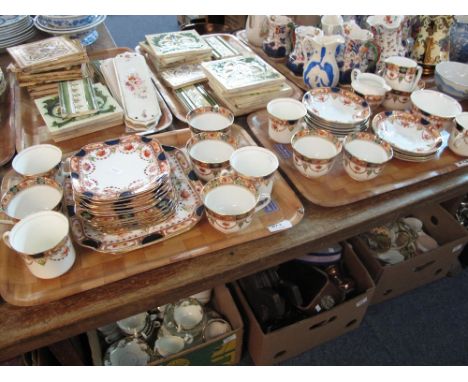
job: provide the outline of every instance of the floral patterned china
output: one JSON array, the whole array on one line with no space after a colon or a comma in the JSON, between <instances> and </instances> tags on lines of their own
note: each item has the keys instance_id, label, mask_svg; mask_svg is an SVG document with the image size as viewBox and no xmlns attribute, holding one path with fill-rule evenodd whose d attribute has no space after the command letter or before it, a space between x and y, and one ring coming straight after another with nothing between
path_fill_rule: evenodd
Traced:
<instances>
[{"instance_id":1,"label":"floral patterned china","mask_svg":"<svg viewBox=\"0 0 468 382\"><path fill-rule=\"evenodd\" d=\"M342 142L332 134L324 130L310 130L306 129L298 132L294 135L291 141L293 152L294 165L305 177L314 178L327 174L332 167L336 158L341 153L342 147Z\"/></svg>"},{"instance_id":2,"label":"floral patterned china","mask_svg":"<svg viewBox=\"0 0 468 382\"><path fill-rule=\"evenodd\" d=\"M270 138L276 142L285 144L289 143L294 133L302 127L303 118L307 113L306 107L299 101L291 98L278 98L269 102L267 106L268 116L268 133Z\"/></svg>"},{"instance_id":3,"label":"floral patterned china","mask_svg":"<svg viewBox=\"0 0 468 382\"><path fill-rule=\"evenodd\" d=\"M410 92L420 80L424 69L416 63L417 62L405 57L393 56L387 58L384 62L385 65L383 73L383 77L387 83L391 86L393 90L406 92Z\"/></svg>"},{"instance_id":4,"label":"floral patterned china","mask_svg":"<svg viewBox=\"0 0 468 382\"><path fill-rule=\"evenodd\" d=\"M366 101L361 97L346 90L338 88L317 88L306 93L303 98L303 102L307 109L310 115L332 123L345 124L357 124L366 121L370 115L370 108Z\"/></svg>"},{"instance_id":5,"label":"floral patterned china","mask_svg":"<svg viewBox=\"0 0 468 382\"><path fill-rule=\"evenodd\" d=\"M468 156L468 112L464 112L459 115L455 118L455 124L452 129L448 143L450 149L457 154L463 156Z\"/></svg>"},{"instance_id":6,"label":"floral patterned china","mask_svg":"<svg viewBox=\"0 0 468 382\"><path fill-rule=\"evenodd\" d=\"M62 187L55 180L48 178L38 177L36 178L28 178L22 181L18 184L10 188L2 197L0 203L1 209L5 214L15 222L33 213L41 211L58 209L63 195Z\"/></svg>"},{"instance_id":7,"label":"floral patterned china","mask_svg":"<svg viewBox=\"0 0 468 382\"><path fill-rule=\"evenodd\" d=\"M196 134L206 132L211 132L228 133L230 128L234 121L234 116L231 111L225 108L216 105L214 106L207 106L194 109L188 113L186 119L192 134Z\"/></svg>"},{"instance_id":8,"label":"floral patterned china","mask_svg":"<svg viewBox=\"0 0 468 382\"><path fill-rule=\"evenodd\" d=\"M385 109L390 111L399 110L399 111L406 110L410 110L412 106L411 99L411 92L402 92L391 90L385 94L385 98L382 104ZM421 79L412 91L425 89L425 81Z\"/></svg>"},{"instance_id":9,"label":"floral patterned china","mask_svg":"<svg viewBox=\"0 0 468 382\"><path fill-rule=\"evenodd\" d=\"M117 232L108 233L95 229L80 218L75 213L75 204L71 179L66 177L64 184L64 200L68 217L71 223L71 231L77 243L100 252L109 253L121 253L144 247L182 233L192 228L203 216L204 207L199 195L202 186L191 166L189 161L183 152L175 147L162 145L167 160L171 169L171 181L178 196L174 214L164 221L160 223L126 228Z\"/></svg>"},{"instance_id":10,"label":"floral patterned china","mask_svg":"<svg viewBox=\"0 0 468 382\"><path fill-rule=\"evenodd\" d=\"M223 233L228 234L236 233L248 227L252 221L255 213L260 210L264 206L256 206L261 198L253 182L234 176L220 176L208 182L204 187L202 191L202 197L209 223L216 229Z\"/></svg>"},{"instance_id":11,"label":"floral patterned china","mask_svg":"<svg viewBox=\"0 0 468 382\"><path fill-rule=\"evenodd\" d=\"M412 92L410 99L413 105L413 112L427 119L440 129L448 129L452 126L454 118L462 112L462 108L459 102L449 96L434 90L420 90Z\"/></svg>"},{"instance_id":12,"label":"floral patterned china","mask_svg":"<svg viewBox=\"0 0 468 382\"><path fill-rule=\"evenodd\" d=\"M206 132L204 133L196 134L189 139L186 145L186 150L192 163L194 170L200 179L208 181L219 175L222 171L230 167L229 160L232 153L236 150L237 146L236 140L226 134L215 132Z\"/></svg>"},{"instance_id":13,"label":"floral patterned china","mask_svg":"<svg viewBox=\"0 0 468 382\"><path fill-rule=\"evenodd\" d=\"M394 151L395 157L405 160L406 158L415 161L420 157L423 162L425 158L433 156L442 146L443 141L438 129L431 125L429 121L407 112L402 112L397 111L393 112L382 112L376 115L372 122L372 126L373 130L376 135L390 144Z\"/></svg>"},{"instance_id":14,"label":"floral patterned china","mask_svg":"<svg viewBox=\"0 0 468 382\"><path fill-rule=\"evenodd\" d=\"M161 177L170 173L170 168L161 145L154 139L132 135L105 142L90 144L84 147L70 159L71 175L74 192L84 195L92 200L116 200L122 196L140 193L152 189Z\"/></svg>"},{"instance_id":15,"label":"floral patterned china","mask_svg":"<svg viewBox=\"0 0 468 382\"><path fill-rule=\"evenodd\" d=\"M344 149L343 166L348 175L356 181L364 181L372 179L378 176L382 171L386 163L392 159L393 155L392 147L387 143L373 134L365 133L354 133L347 136L343 144Z\"/></svg>"},{"instance_id":16,"label":"floral patterned china","mask_svg":"<svg viewBox=\"0 0 468 382\"><path fill-rule=\"evenodd\" d=\"M31 146L19 152L13 160L12 165L13 169L19 174L26 177L48 176L55 172L60 164L62 157L62 151L56 146L48 144L40 144Z\"/></svg>"}]
</instances>

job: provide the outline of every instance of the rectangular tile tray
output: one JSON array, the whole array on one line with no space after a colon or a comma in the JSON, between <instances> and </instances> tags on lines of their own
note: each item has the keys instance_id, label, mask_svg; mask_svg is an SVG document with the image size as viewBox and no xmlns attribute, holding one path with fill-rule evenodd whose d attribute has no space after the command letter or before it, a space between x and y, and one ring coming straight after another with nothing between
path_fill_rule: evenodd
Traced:
<instances>
[{"instance_id":1,"label":"rectangular tile tray","mask_svg":"<svg viewBox=\"0 0 468 382\"><path fill-rule=\"evenodd\" d=\"M124 124L88 134L58 142L54 142L48 133L47 128L35 104L25 89L20 89L17 85L13 87L15 116L14 122L16 133L16 149L18 152L34 144L47 143L53 144L61 148L64 154L70 153L90 142L108 139L119 135L126 134ZM172 115L158 91L157 92L162 113L161 119L158 124L157 129L163 129L169 127L172 123ZM127 48L112 48L89 54L90 60L104 59L114 57L118 54L131 50Z\"/></svg>"},{"instance_id":2,"label":"rectangular tile tray","mask_svg":"<svg viewBox=\"0 0 468 382\"><path fill-rule=\"evenodd\" d=\"M174 93L173 90L166 86L164 84L157 74L156 70L149 60L146 61L155 73L155 82L158 89L169 107L176 118L184 123L187 123L186 117L187 111L183 104L179 100ZM217 35L221 37L244 55L251 56L257 54L251 48L240 41L236 36L229 34L211 34L213 35ZM303 92L294 82L288 81L288 83L293 89L293 93L292 98L301 99ZM211 90L207 82L206 84L207 89ZM135 50L140 51L137 47Z\"/></svg>"},{"instance_id":3,"label":"rectangular tile tray","mask_svg":"<svg viewBox=\"0 0 468 382\"><path fill-rule=\"evenodd\" d=\"M444 151L435 159L425 163L414 163L406 162L393 158L386 166L381 174L374 179L364 182L358 182L349 177L343 168L341 154L337 159L330 173L316 179L309 179L300 174L294 165L292 157L292 150L290 145L277 144L268 137L268 117L265 109L248 115L247 122L251 131L263 146L273 151L277 154L280 164L280 168L304 197L315 204L326 207L333 207L342 206L414 184L434 177L458 170L463 171L461 168L468 165L468 160L456 155L446 146L448 134L444 132Z\"/></svg>"},{"instance_id":4,"label":"rectangular tile tray","mask_svg":"<svg viewBox=\"0 0 468 382\"><path fill-rule=\"evenodd\" d=\"M248 42L245 29L236 32L237 39L247 46L254 52L263 59L285 76L291 82L304 91L310 90L304 82L302 76L297 76L286 66L287 58L272 58L267 55L261 48L254 46Z\"/></svg>"},{"instance_id":5,"label":"rectangular tile tray","mask_svg":"<svg viewBox=\"0 0 468 382\"><path fill-rule=\"evenodd\" d=\"M268 211L262 211L256 215L251 225L244 231L231 235L225 235L212 228L205 217L191 230L171 239L127 253L118 255L98 253L74 243L77 254L76 262L70 271L57 279L47 280L38 279L31 275L20 257L4 245L3 240L0 244L0 293L5 300L13 305L30 306L45 303L120 280L149 270L239 244L271 235L281 229L286 229L299 223L303 217L304 209L299 199L283 178L277 173L272 197L273 203L268 206ZM159 134L157 139L164 144L180 147L184 146L190 135L188 128ZM235 125L234 130L244 145L256 145L244 129ZM11 171L6 177L12 177Z\"/></svg>"}]
</instances>

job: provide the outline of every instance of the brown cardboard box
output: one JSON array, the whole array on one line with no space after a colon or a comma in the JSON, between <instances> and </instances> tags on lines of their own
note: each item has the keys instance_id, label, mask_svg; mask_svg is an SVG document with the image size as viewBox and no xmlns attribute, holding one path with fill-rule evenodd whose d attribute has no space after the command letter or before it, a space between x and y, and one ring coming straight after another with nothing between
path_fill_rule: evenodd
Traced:
<instances>
[{"instance_id":1,"label":"brown cardboard box","mask_svg":"<svg viewBox=\"0 0 468 382\"><path fill-rule=\"evenodd\" d=\"M440 247L435 250L414 257L399 264L383 266L364 240L360 237L356 237L350 240L356 252L366 267L376 283L376 289L371 303L375 304L397 296L416 288L446 276L452 264L463 249L464 245L468 242L468 233L448 212L438 205L417 210L404 216L414 216L422 221L424 231L431 236L439 243Z\"/></svg>"},{"instance_id":2,"label":"brown cardboard box","mask_svg":"<svg viewBox=\"0 0 468 382\"><path fill-rule=\"evenodd\" d=\"M356 297L336 306L330 310L269 333L264 333L249 305L238 284L234 283L235 292L240 302L246 322L249 352L256 365L269 365L286 360L345 333L355 329L359 326L366 312L374 290L374 285L371 277L349 244L344 243L344 261L350 273L355 280L361 293Z\"/></svg>"},{"instance_id":3,"label":"brown cardboard box","mask_svg":"<svg viewBox=\"0 0 468 382\"><path fill-rule=\"evenodd\" d=\"M220 337L196 346L190 348L170 357L155 361L149 364L150 366L165 365L234 365L239 363L241 357L243 334L243 323L239 312L231 294L225 285L221 285L214 288L212 302L214 309L228 320L232 327L232 331ZM103 350L101 347L95 331L87 332L89 341L94 365L102 365L102 356Z\"/></svg>"}]
</instances>

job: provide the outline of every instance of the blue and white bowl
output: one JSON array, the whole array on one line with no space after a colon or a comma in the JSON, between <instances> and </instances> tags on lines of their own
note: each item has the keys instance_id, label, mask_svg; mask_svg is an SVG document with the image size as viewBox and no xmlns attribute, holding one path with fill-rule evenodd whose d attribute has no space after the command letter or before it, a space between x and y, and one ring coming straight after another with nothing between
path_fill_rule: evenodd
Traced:
<instances>
[{"instance_id":1,"label":"blue and white bowl","mask_svg":"<svg viewBox=\"0 0 468 382\"><path fill-rule=\"evenodd\" d=\"M341 260L343 248L340 244L336 243L336 244L316 250L304 256L294 259L297 261L305 262L313 265L320 266L326 266L334 264Z\"/></svg>"},{"instance_id":2,"label":"blue and white bowl","mask_svg":"<svg viewBox=\"0 0 468 382\"><path fill-rule=\"evenodd\" d=\"M77 27L65 29L61 28L62 29L53 28L46 26L42 19L45 17L51 17L49 16L36 16L34 20L34 24L37 29L55 36L66 36L72 39L78 39L83 46L88 46L95 42L99 36L99 34L96 28L103 22L104 22L107 16L103 15L97 16L89 16L93 18L87 21L91 20L91 22L87 24Z\"/></svg>"},{"instance_id":3,"label":"blue and white bowl","mask_svg":"<svg viewBox=\"0 0 468 382\"><path fill-rule=\"evenodd\" d=\"M41 15L39 17L41 25L48 28L58 30L63 30L80 28L88 25L93 23L99 16L95 15L64 15L60 16L50 15Z\"/></svg>"},{"instance_id":4,"label":"blue and white bowl","mask_svg":"<svg viewBox=\"0 0 468 382\"><path fill-rule=\"evenodd\" d=\"M446 61L437 64L435 71L435 81L439 90L459 100L464 100L468 99L468 64L457 62Z\"/></svg>"}]
</instances>

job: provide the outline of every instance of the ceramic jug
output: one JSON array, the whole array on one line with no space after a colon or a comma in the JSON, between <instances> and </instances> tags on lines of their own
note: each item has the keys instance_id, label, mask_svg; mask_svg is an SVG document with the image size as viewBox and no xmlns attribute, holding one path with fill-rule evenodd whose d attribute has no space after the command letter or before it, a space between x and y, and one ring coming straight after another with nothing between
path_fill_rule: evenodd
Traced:
<instances>
[{"instance_id":1,"label":"ceramic jug","mask_svg":"<svg viewBox=\"0 0 468 382\"><path fill-rule=\"evenodd\" d=\"M293 52L289 56L288 61L286 64L289 69L295 74L302 77L304 65L309 59L311 54L310 45L308 45L308 49L304 49L303 42L304 38L307 36L311 37L323 35L323 31L318 28L311 26L298 26L295 30L295 43Z\"/></svg>"},{"instance_id":2,"label":"ceramic jug","mask_svg":"<svg viewBox=\"0 0 468 382\"><path fill-rule=\"evenodd\" d=\"M321 19L321 24L324 35L337 35L335 34L341 35L343 31L343 17L339 15L324 15Z\"/></svg>"},{"instance_id":3,"label":"ceramic jug","mask_svg":"<svg viewBox=\"0 0 468 382\"><path fill-rule=\"evenodd\" d=\"M455 16L454 19L455 19L450 31L450 61L457 61L463 63L468 63L468 16Z\"/></svg>"},{"instance_id":4,"label":"ceramic jug","mask_svg":"<svg viewBox=\"0 0 468 382\"><path fill-rule=\"evenodd\" d=\"M292 44L294 24L290 18L286 16L269 16L268 21L269 29L267 38L263 43L263 49L268 56L275 58L287 57L292 52Z\"/></svg>"},{"instance_id":5,"label":"ceramic jug","mask_svg":"<svg viewBox=\"0 0 468 382\"><path fill-rule=\"evenodd\" d=\"M406 56L406 49L403 40L403 36L402 32L405 18L402 16L381 16L383 15L375 16L376 15L367 17L367 22L370 27L376 41L376 42L380 49L380 56L377 65L377 70L381 70L383 67L385 59L391 56Z\"/></svg>"},{"instance_id":6,"label":"ceramic jug","mask_svg":"<svg viewBox=\"0 0 468 382\"><path fill-rule=\"evenodd\" d=\"M248 15L246 22L246 33L248 41L255 46L262 47L263 42L268 34L268 17L264 15Z\"/></svg>"},{"instance_id":7,"label":"ceramic jug","mask_svg":"<svg viewBox=\"0 0 468 382\"><path fill-rule=\"evenodd\" d=\"M330 36L322 36L310 37L306 36L303 41L303 47L305 56L309 50L312 52L309 60L304 67L303 79L305 84L310 88L321 87L334 87L338 84L339 76L339 71L336 59L337 50L340 44L344 44L344 38L339 35L334 35Z\"/></svg>"},{"instance_id":8,"label":"ceramic jug","mask_svg":"<svg viewBox=\"0 0 468 382\"><path fill-rule=\"evenodd\" d=\"M412 50L411 57L416 61L420 63L424 62L424 57L426 49L426 42L428 38L431 31L432 21L431 16L427 15L421 15L416 17L416 21L413 27L413 30L415 38L414 45Z\"/></svg>"},{"instance_id":9,"label":"ceramic jug","mask_svg":"<svg viewBox=\"0 0 468 382\"><path fill-rule=\"evenodd\" d=\"M376 62L380 55L378 46L373 40L373 36L371 32L359 27L353 19L352 21L343 23L343 36L345 40L344 44L340 46L337 56L337 62L340 73L340 84L351 84L351 73L354 69L358 69L363 72L368 71L370 58L371 56Z\"/></svg>"}]
</instances>

